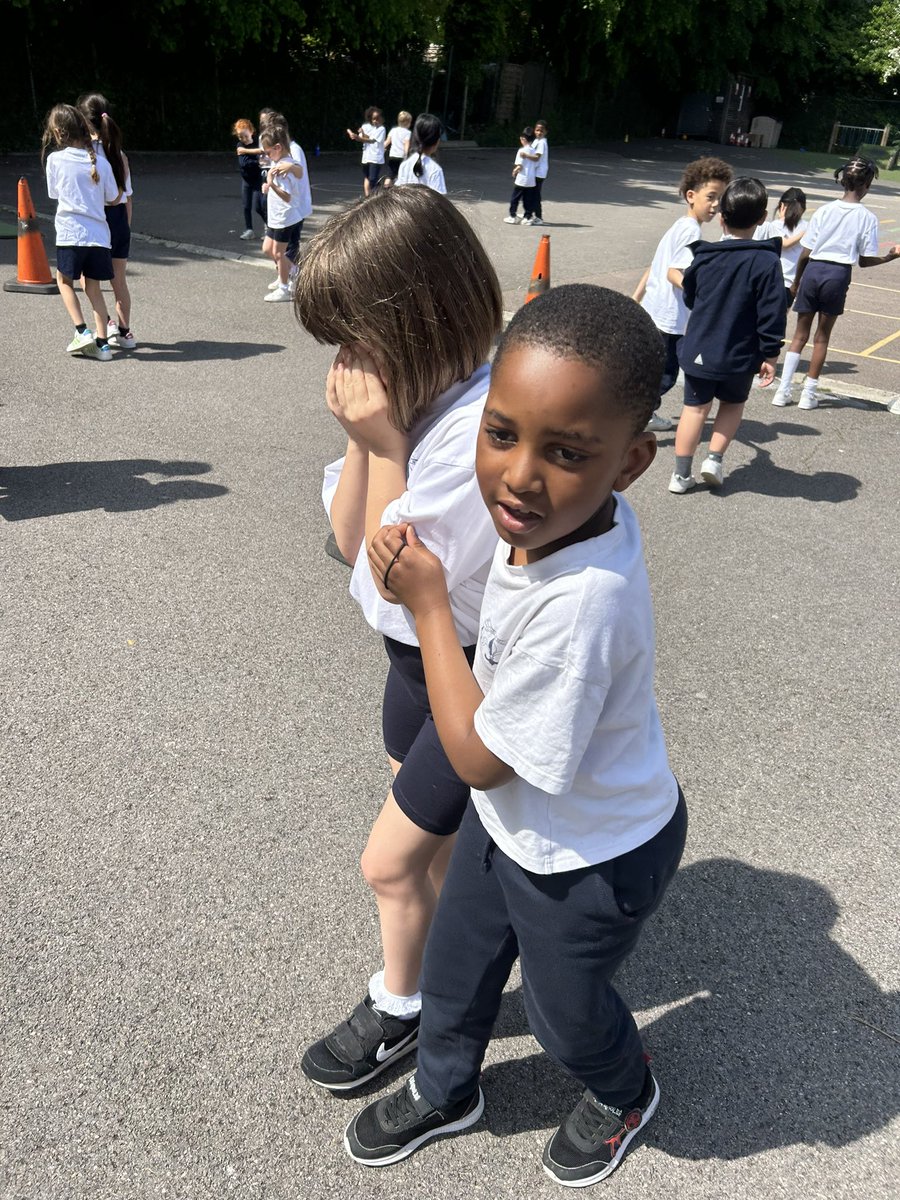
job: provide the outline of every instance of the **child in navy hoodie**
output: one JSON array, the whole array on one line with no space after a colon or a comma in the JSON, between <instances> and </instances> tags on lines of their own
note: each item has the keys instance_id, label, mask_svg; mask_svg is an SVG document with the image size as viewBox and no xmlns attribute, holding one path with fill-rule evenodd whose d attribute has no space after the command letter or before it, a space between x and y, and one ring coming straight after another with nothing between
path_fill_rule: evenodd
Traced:
<instances>
[{"instance_id":1,"label":"child in navy hoodie","mask_svg":"<svg viewBox=\"0 0 900 1200\"><path fill-rule=\"evenodd\" d=\"M754 231L766 217L767 191L758 180L744 177L731 182L720 201L720 217L725 236L718 243L700 242L693 247L695 257L682 278L684 301L692 313L677 355L685 375L684 404L675 437L675 468L668 490L681 495L697 486L690 469L713 399L720 400L707 455L700 469L703 480L715 488L723 482L723 455L736 434L756 372L764 386L772 383L786 325L786 304L780 260L781 238L753 241Z\"/></svg>"}]
</instances>

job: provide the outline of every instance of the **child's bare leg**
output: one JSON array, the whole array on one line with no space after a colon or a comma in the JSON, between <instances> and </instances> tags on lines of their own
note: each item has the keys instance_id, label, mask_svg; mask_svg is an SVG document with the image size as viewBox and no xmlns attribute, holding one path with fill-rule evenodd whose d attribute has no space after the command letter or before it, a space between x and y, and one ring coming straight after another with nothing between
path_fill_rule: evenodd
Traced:
<instances>
[{"instance_id":1,"label":"child's bare leg","mask_svg":"<svg viewBox=\"0 0 900 1200\"><path fill-rule=\"evenodd\" d=\"M725 403L720 401L715 419L709 446L710 453L724 454L734 437L741 422L745 404Z\"/></svg>"},{"instance_id":2,"label":"child's bare leg","mask_svg":"<svg viewBox=\"0 0 900 1200\"><path fill-rule=\"evenodd\" d=\"M825 363L832 330L837 319L837 315L820 313L818 317L810 363L807 374L809 379L818 380Z\"/></svg>"},{"instance_id":3,"label":"child's bare leg","mask_svg":"<svg viewBox=\"0 0 900 1200\"><path fill-rule=\"evenodd\" d=\"M678 424L675 437L675 456L693 456L702 437L704 425L711 408L711 403L702 406L684 405Z\"/></svg>"},{"instance_id":4,"label":"child's bare leg","mask_svg":"<svg viewBox=\"0 0 900 1200\"><path fill-rule=\"evenodd\" d=\"M120 328L124 330L130 329L131 299L126 279L127 259L113 259L114 276L112 285L115 301L116 321Z\"/></svg>"},{"instance_id":5,"label":"child's bare leg","mask_svg":"<svg viewBox=\"0 0 900 1200\"><path fill-rule=\"evenodd\" d=\"M102 292L100 281L84 277L83 282L84 291L92 307L95 324L95 337L106 338L109 316L107 308Z\"/></svg>"},{"instance_id":6,"label":"child's bare leg","mask_svg":"<svg viewBox=\"0 0 900 1200\"><path fill-rule=\"evenodd\" d=\"M449 839L425 832L413 823L401 810L390 792L372 829L361 863L364 877L375 893L379 911L384 959L384 985L394 996L411 996L417 992L424 946L436 903L436 890L429 873L432 864Z\"/></svg>"},{"instance_id":7,"label":"child's bare leg","mask_svg":"<svg viewBox=\"0 0 900 1200\"><path fill-rule=\"evenodd\" d=\"M275 248L274 259L279 278L279 282L283 285L287 285L289 276L290 262L287 257L286 252L287 243L275 242L274 244Z\"/></svg>"},{"instance_id":8,"label":"child's bare leg","mask_svg":"<svg viewBox=\"0 0 900 1200\"><path fill-rule=\"evenodd\" d=\"M794 334L790 346L790 352L797 353L801 353L809 339L814 313L801 313L797 315L797 322Z\"/></svg>"},{"instance_id":9,"label":"child's bare leg","mask_svg":"<svg viewBox=\"0 0 900 1200\"><path fill-rule=\"evenodd\" d=\"M57 282L64 305L68 314L76 326L83 323L83 315L79 299L74 289L74 281L57 271Z\"/></svg>"}]
</instances>

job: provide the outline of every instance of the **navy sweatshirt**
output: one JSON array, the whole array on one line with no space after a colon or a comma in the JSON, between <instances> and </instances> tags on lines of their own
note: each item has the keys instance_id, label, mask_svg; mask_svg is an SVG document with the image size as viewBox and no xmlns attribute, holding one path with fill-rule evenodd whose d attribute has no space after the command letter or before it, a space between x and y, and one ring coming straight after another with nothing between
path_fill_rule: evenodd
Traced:
<instances>
[{"instance_id":1,"label":"navy sweatshirt","mask_svg":"<svg viewBox=\"0 0 900 1200\"><path fill-rule=\"evenodd\" d=\"M698 242L693 247L694 259L683 275L684 301L691 312L686 332L678 348L678 357L685 374L711 379L758 371L764 359L777 358L784 340L786 324L785 289L780 261L781 238L762 240L730 239L718 242Z\"/></svg>"}]
</instances>

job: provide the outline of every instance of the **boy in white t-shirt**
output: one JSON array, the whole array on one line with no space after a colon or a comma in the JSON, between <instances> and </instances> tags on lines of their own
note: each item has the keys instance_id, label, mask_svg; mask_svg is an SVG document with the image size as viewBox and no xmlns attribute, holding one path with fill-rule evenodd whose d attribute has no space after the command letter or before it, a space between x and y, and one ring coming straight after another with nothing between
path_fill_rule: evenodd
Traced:
<instances>
[{"instance_id":1,"label":"boy in white t-shirt","mask_svg":"<svg viewBox=\"0 0 900 1200\"><path fill-rule=\"evenodd\" d=\"M531 147L531 152L539 156L535 168L535 203L534 216L531 223L535 225L543 225L542 198L542 188L549 171L548 127L545 121L540 120L534 125L535 139Z\"/></svg>"},{"instance_id":2,"label":"boy in white t-shirt","mask_svg":"<svg viewBox=\"0 0 900 1200\"><path fill-rule=\"evenodd\" d=\"M504 223L533 225L536 200L536 166L540 156L531 147L535 136L533 127L526 126L520 136L520 147L516 155L513 171L514 186L509 206L509 213L504 219ZM520 218L517 211L521 199L525 217Z\"/></svg>"},{"instance_id":3,"label":"boy in white t-shirt","mask_svg":"<svg viewBox=\"0 0 900 1200\"><path fill-rule=\"evenodd\" d=\"M719 200L733 176L732 170L723 160L712 157L704 157L690 163L685 167L679 186L679 193L687 204L687 213L676 221L660 241L650 266L642 277L633 296L652 317L665 342L666 357L659 393L660 399L676 385L679 369L677 350L686 328L689 314L681 293L681 277L693 258L690 246L702 237L702 224L710 222L716 214ZM647 430L657 432L672 430L673 422L654 411L648 422Z\"/></svg>"},{"instance_id":4,"label":"boy in white t-shirt","mask_svg":"<svg viewBox=\"0 0 900 1200\"><path fill-rule=\"evenodd\" d=\"M476 469L481 492L501 539L488 578L473 669L458 644L442 566L409 525L385 526L373 540L369 560L385 591L414 614L430 702L444 752L472 792L425 950L417 1072L393 1096L370 1104L348 1126L344 1143L352 1158L371 1166L400 1161L431 1138L474 1125L483 1109L479 1072L512 965L520 957L526 1012L537 1041L585 1087L581 1101L544 1148L543 1165L552 1178L569 1186L584 1186L614 1171L632 1138L656 1110L659 1092L632 1016L610 982L677 869L686 836L686 806L668 761L653 690L655 629L637 519L621 494L654 461L656 440L643 430L655 402L664 349L651 321L629 298L591 285L569 285L550 291L516 313L497 350L478 443Z\"/></svg>"}]
</instances>

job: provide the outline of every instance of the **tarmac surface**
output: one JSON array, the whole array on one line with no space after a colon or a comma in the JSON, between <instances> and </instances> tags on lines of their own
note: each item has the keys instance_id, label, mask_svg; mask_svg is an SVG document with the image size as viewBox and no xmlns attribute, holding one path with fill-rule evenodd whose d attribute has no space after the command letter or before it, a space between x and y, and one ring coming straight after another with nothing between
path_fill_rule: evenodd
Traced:
<instances>
[{"instance_id":1,"label":"tarmac surface","mask_svg":"<svg viewBox=\"0 0 900 1200\"><path fill-rule=\"evenodd\" d=\"M360 1104L406 1077L395 1067L361 1096L331 1097L299 1075L301 1049L348 1013L379 961L375 911L357 861L389 780L379 735L383 652L347 595L347 571L322 552L328 528L319 497L322 467L342 451L340 431L323 406L323 381L331 353L301 332L288 305L262 305L268 274L251 263L136 240L130 275L139 348L105 365L64 355L70 329L59 298L0 293L7 338L0 409L0 649L5 670L0 780L2 795L0 1194L4 1200L416 1197L559 1197L540 1167L540 1149L578 1094L528 1034L517 977L512 978L484 1071L486 1117L468 1134L436 1143L393 1169L367 1171L344 1156L341 1129ZM673 437L663 434L657 461L629 493L644 534L658 627L658 697L673 766L687 795L692 823L683 867L619 982L640 1023L663 1089L660 1110L619 1171L595 1190L611 1200L661 1193L675 1200L841 1200L900 1197L900 964L897 913L897 591L900 422L880 402L898 391L896 366L862 353L900 325L862 313L842 318L831 380L847 385L814 412L772 409L767 391L754 391L721 490L669 495ZM447 178L499 268L509 309L523 299L539 232L552 233L553 282L587 279L630 290L678 207L671 194L684 159L707 148L648 142L620 151L558 152L546 190L547 230L505 227L506 152L446 151ZM137 232L239 258L239 181L227 158L135 158ZM310 162L317 212L310 229L357 192L355 158L335 155ZM778 178L759 151L740 152L773 190L799 182L819 200L833 194L825 176ZM900 214L899 189L880 186L870 201L885 225ZM900 291L900 263L856 274L879 285ZM22 160L0 161L0 196L12 196ZM15 242L1 241L0 275L14 275Z\"/></svg>"}]
</instances>

